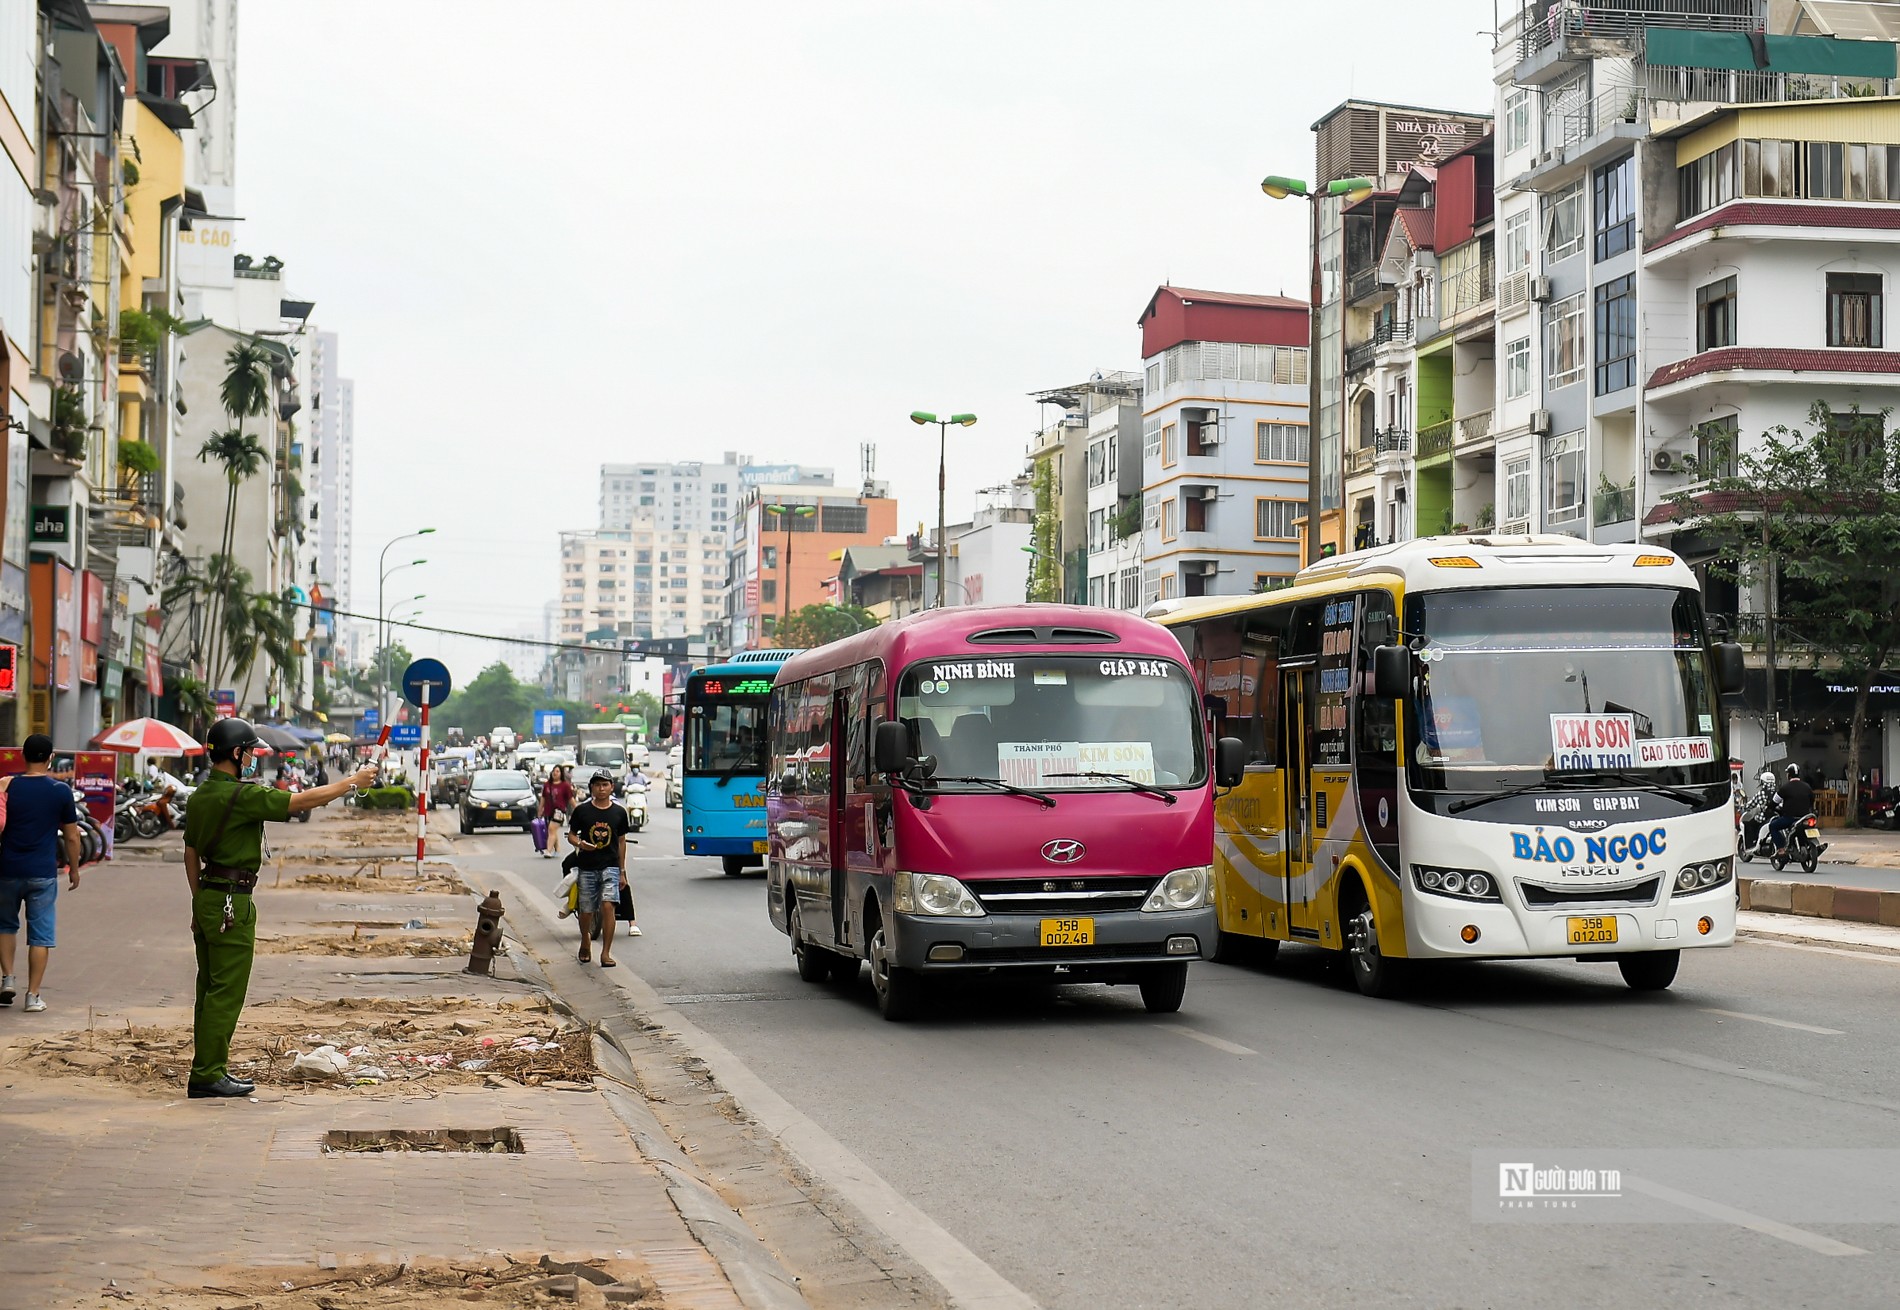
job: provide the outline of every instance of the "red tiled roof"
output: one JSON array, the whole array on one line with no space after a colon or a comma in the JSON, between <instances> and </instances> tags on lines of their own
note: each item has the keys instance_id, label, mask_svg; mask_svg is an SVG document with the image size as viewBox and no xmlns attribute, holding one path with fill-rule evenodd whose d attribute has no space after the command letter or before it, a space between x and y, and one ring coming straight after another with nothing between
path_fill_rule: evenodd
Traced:
<instances>
[{"instance_id":1,"label":"red tiled roof","mask_svg":"<svg viewBox=\"0 0 1900 1310\"><path fill-rule=\"evenodd\" d=\"M1801 204L1733 201L1677 227L1648 245L1647 249L1652 251L1715 227L1740 225L1900 230L1900 209L1886 206L1859 205L1851 203Z\"/></svg>"},{"instance_id":2,"label":"red tiled roof","mask_svg":"<svg viewBox=\"0 0 1900 1310\"><path fill-rule=\"evenodd\" d=\"M1730 513L1743 508L1744 495L1738 492L1711 491L1699 494L1691 498L1691 502L1700 509L1713 514ZM1666 501L1656 505L1646 513L1643 522L1646 527L1676 521L1680 516L1675 504Z\"/></svg>"},{"instance_id":3,"label":"red tiled roof","mask_svg":"<svg viewBox=\"0 0 1900 1310\"><path fill-rule=\"evenodd\" d=\"M1398 210L1398 216L1414 249L1419 250L1434 250L1434 210L1423 208L1406 207Z\"/></svg>"},{"instance_id":4,"label":"red tiled roof","mask_svg":"<svg viewBox=\"0 0 1900 1310\"><path fill-rule=\"evenodd\" d=\"M1309 308L1307 301L1272 295L1260 295L1201 290L1169 285L1161 289L1173 294L1185 302L1220 304L1253 307L1280 308L1304 310Z\"/></svg>"},{"instance_id":5,"label":"red tiled roof","mask_svg":"<svg viewBox=\"0 0 1900 1310\"><path fill-rule=\"evenodd\" d=\"M1725 347L1706 351L1660 367L1646 380L1646 390L1667 385L1698 375L1734 369L1752 369L1791 372L1825 372L1900 373L1900 352L1874 350Z\"/></svg>"}]
</instances>

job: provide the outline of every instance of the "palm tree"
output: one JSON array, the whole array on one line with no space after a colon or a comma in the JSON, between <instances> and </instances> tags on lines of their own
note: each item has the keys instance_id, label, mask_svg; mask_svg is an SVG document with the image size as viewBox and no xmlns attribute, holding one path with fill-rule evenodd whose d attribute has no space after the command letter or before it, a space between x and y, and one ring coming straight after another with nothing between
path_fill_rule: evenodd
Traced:
<instances>
[{"instance_id":1,"label":"palm tree","mask_svg":"<svg viewBox=\"0 0 1900 1310\"><path fill-rule=\"evenodd\" d=\"M185 716L187 729L202 738L206 725L215 715L215 704L208 688L204 682L192 675L184 674L172 679L172 692Z\"/></svg>"},{"instance_id":2,"label":"palm tree","mask_svg":"<svg viewBox=\"0 0 1900 1310\"><path fill-rule=\"evenodd\" d=\"M249 587L234 587L236 569L234 557L238 493L242 482L256 475L264 465L266 452L255 436L237 428L213 434L202 446L198 456L202 463L215 461L223 467L227 483L220 552L208 562L207 597L211 646L206 675L216 683L225 646L221 621L233 598L242 595Z\"/></svg>"},{"instance_id":3,"label":"palm tree","mask_svg":"<svg viewBox=\"0 0 1900 1310\"><path fill-rule=\"evenodd\" d=\"M220 385L220 400L225 411L236 420L241 432L244 418L264 415L270 403L272 352L256 339L247 339L234 346L226 355L227 373Z\"/></svg>"}]
</instances>

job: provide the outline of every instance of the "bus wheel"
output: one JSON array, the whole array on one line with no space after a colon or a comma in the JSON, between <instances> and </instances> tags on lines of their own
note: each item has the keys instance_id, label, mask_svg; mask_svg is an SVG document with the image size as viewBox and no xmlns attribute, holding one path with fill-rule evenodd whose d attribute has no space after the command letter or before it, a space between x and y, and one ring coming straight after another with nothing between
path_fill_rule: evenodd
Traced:
<instances>
[{"instance_id":1,"label":"bus wheel","mask_svg":"<svg viewBox=\"0 0 1900 1310\"><path fill-rule=\"evenodd\" d=\"M1179 1010L1183 1000L1188 978L1188 965L1185 961L1146 968L1140 977L1139 987L1145 1010L1150 1013L1173 1013Z\"/></svg>"},{"instance_id":2,"label":"bus wheel","mask_svg":"<svg viewBox=\"0 0 1900 1310\"><path fill-rule=\"evenodd\" d=\"M1347 948L1355 984L1363 995L1374 998L1393 998L1403 991L1404 963L1384 956L1380 950L1375 917L1371 908L1361 903L1356 914L1349 919L1346 926Z\"/></svg>"},{"instance_id":3,"label":"bus wheel","mask_svg":"<svg viewBox=\"0 0 1900 1310\"><path fill-rule=\"evenodd\" d=\"M872 982L879 1011L888 1021L902 1021L912 1018L920 1011L922 1002L922 981L915 973L894 964L891 959L892 952L885 929L880 920L875 924L869 943Z\"/></svg>"},{"instance_id":4,"label":"bus wheel","mask_svg":"<svg viewBox=\"0 0 1900 1310\"><path fill-rule=\"evenodd\" d=\"M809 983L821 983L832 975L832 955L803 940L800 917L795 904L788 919L788 928L792 943L792 951L800 979Z\"/></svg>"},{"instance_id":5,"label":"bus wheel","mask_svg":"<svg viewBox=\"0 0 1900 1310\"><path fill-rule=\"evenodd\" d=\"M731 877L741 876L747 868L747 858L739 855L727 855L722 858L723 869L726 876Z\"/></svg>"},{"instance_id":6,"label":"bus wheel","mask_svg":"<svg viewBox=\"0 0 1900 1310\"><path fill-rule=\"evenodd\" d=\"M1619 969L1627 985L1635 991L1660 991L1670 987L1678 970L1680 955L1679 949L1639 953L1622 957L1618 961Z\"/></svg>"}]
</instances>

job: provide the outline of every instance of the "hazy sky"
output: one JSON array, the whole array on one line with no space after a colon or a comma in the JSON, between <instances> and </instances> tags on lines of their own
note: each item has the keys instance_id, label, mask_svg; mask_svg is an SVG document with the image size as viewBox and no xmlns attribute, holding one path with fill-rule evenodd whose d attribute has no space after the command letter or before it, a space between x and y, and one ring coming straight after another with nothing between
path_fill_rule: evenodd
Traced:
<instances>
[{"instance_id":1,"label":"hazy sky","mask_svg":"<svg viewBox=\"0 0 1900 1310\"><path fill-rule=\"evenodd\" d=\"M391 599L427 592L426 622L503 633L534 623L555 591L558 530L593 526L601 461L713 457L725 450L829 464L855 484L861 442L872 441L906 527L934 515L935 435L907 422L910 410L975 411L981 422L952 436L950 515L967 514L975 491L1016 476L1040 414L1025 393L1140 364L1136 319L1156 284L1303 295L1307 208L1261 195L1261 175L1312 171L1312 121L1348 96L1486 111L1494 0L1249 0L1235 3L739 2L241 0L237 172L241 250L285 259L292 294L316 301L315 323L340 333L342 370L356 382L356 606L374 608L377 552L396 533L432 525L427 565L390 578ZM415 637L411 648L443 656L462 681L497 654L493 644Z\"/></svg>"}]
</instances>

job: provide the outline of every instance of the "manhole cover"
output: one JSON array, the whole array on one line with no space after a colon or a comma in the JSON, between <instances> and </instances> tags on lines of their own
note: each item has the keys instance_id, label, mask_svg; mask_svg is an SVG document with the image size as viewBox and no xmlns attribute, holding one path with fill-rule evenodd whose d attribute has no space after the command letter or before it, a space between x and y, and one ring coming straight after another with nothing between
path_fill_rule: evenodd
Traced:
<instances>
[{"instance_id":1,"label":"manhole cover","mask_svg":"<svg viewBox=\"0 0 1900 1310\"><path fill-rule=\"evenodd\" d=\"M424 1129L330 1130L323 1135L322 1148L325 1155L342 1155L388 1153L439 1153L520 1154L526 1149L519 1132L509 1126L489 1129Z\"/></svg>"}]
</instances>

